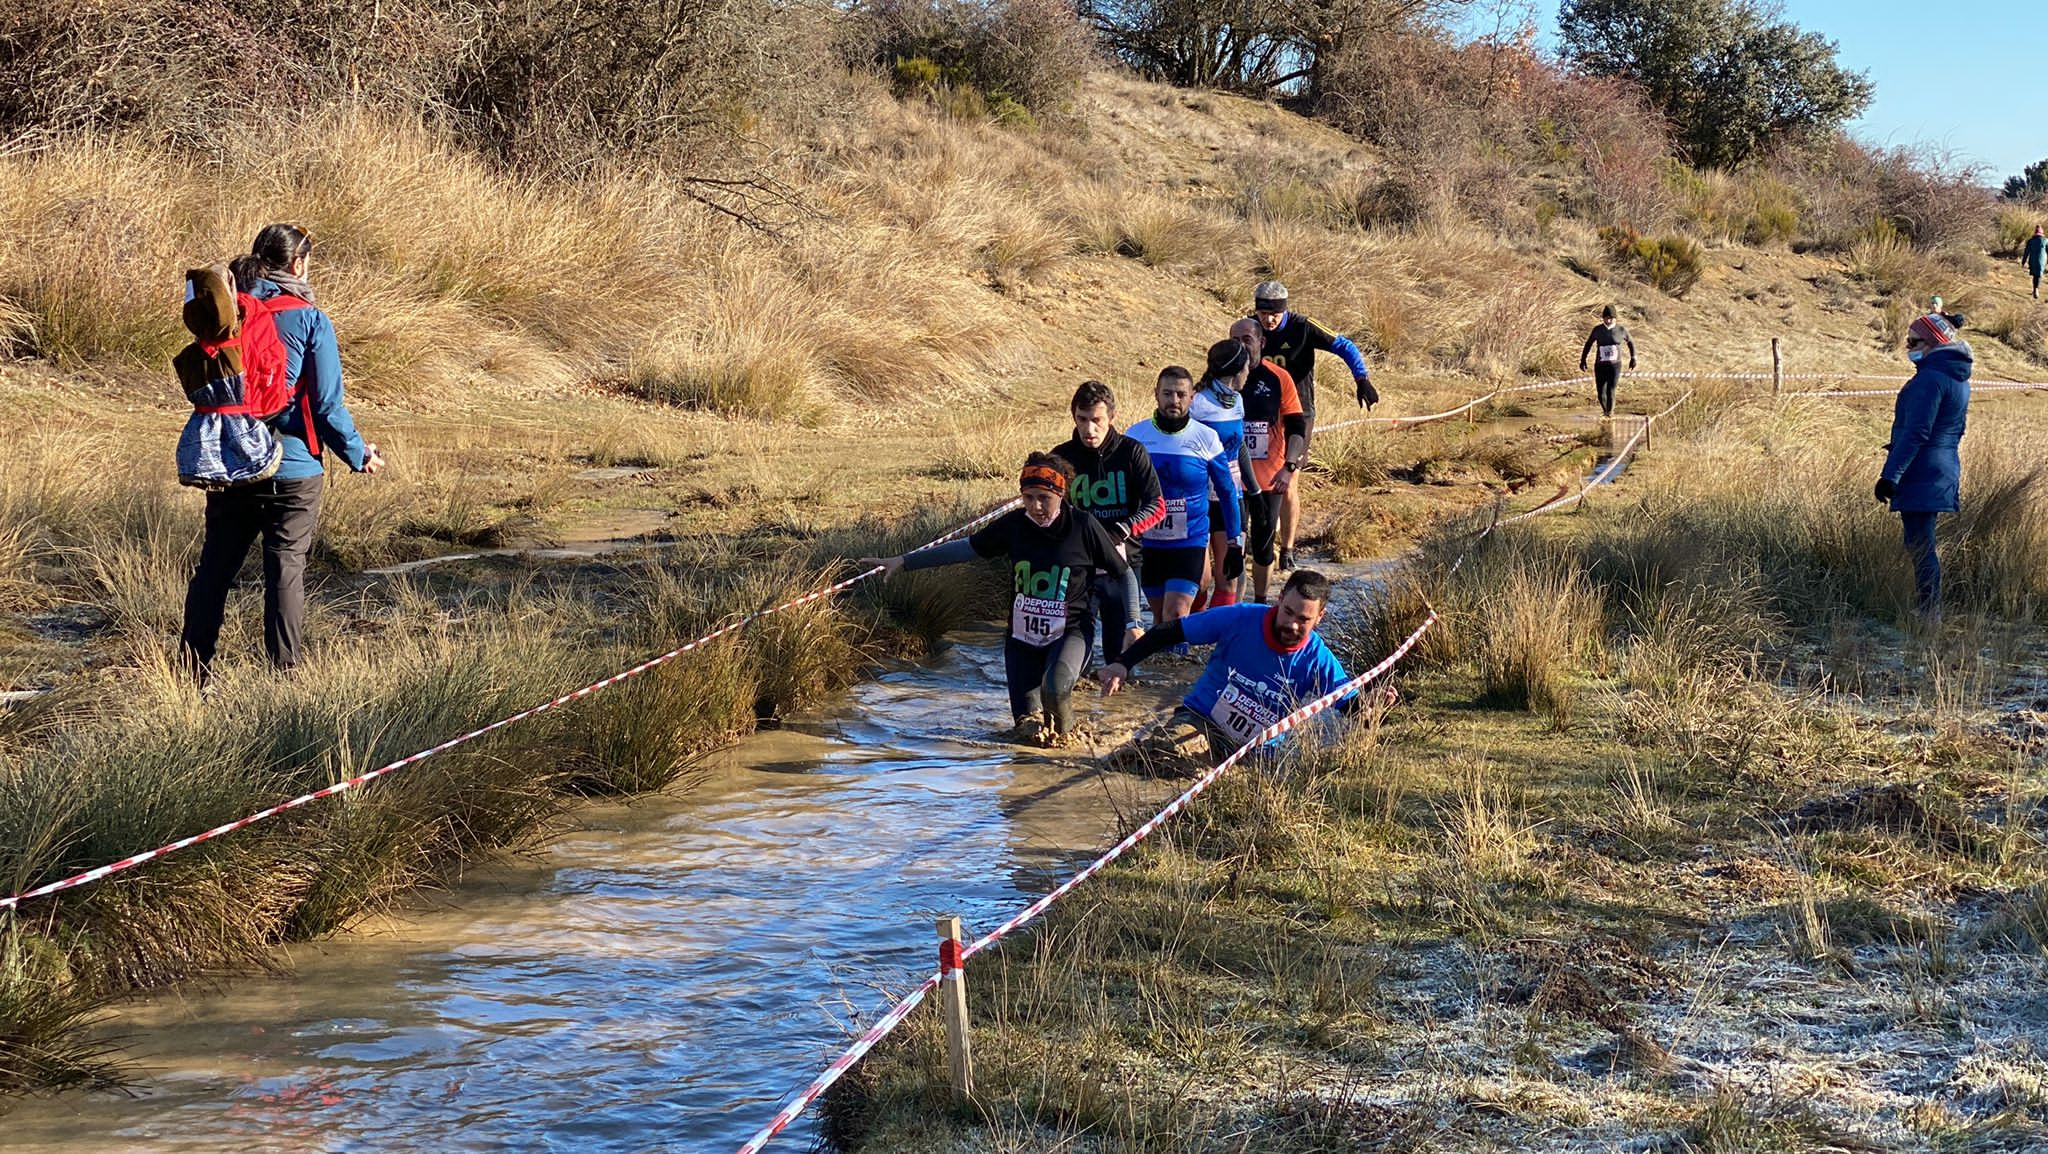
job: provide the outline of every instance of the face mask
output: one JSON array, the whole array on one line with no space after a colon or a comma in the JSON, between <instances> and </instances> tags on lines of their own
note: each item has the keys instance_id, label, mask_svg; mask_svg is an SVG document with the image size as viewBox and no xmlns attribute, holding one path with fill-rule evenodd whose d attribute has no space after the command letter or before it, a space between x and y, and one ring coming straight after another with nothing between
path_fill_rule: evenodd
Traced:
<instances>
[{"instance_id":1,"label":"face mask","mask_svg":"<svg viewBox=\"0 0 2048 1154\"><path fill-rule=\"evenodd\" d=\"M1907 352L1908 360L1914 363L1919 363L1927 354L1929 350L1923 349L1909 349Z\"/></svg>"}]
</instances>

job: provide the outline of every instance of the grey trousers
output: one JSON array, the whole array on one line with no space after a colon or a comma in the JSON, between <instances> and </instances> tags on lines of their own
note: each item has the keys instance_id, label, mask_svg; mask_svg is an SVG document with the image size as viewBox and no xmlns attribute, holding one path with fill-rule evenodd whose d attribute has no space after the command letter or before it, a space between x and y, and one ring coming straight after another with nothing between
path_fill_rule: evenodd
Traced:
<instances>
[{"instance_id":1,"label":"grey trousers","mask_svg":"<svg viewBox=\"0 0 2048 1154\"><path fill-rule=\"evenodd\" d=\"M226 602L251 545L261 538L265 589L265 645L272 666L288 670L297 665L303 654L304 576L325 478L321 476L286 480L270 480L207 494L204 536L199 561L188 588L180 644L180 663L203 681L209 675L225 613Z\"/></svg>"}]
</instances>

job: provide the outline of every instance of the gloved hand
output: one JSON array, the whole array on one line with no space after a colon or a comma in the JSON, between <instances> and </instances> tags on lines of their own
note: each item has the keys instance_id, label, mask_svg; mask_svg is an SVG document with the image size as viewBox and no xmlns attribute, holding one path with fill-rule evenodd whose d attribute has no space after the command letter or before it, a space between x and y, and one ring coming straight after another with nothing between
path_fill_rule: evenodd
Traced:
<instances>
[{"instance_id":1,"label":"gloved hand","mask_svg":"<svg viewBox=\"0 0 2048 1154\"><path fill-rule=\"evenodd\" d=\"M1369 410L1379 402L1379 396L1368 376L1359 376L1354 378L1356 387L1356 394L1359 405Z\"/></svg>"},{"instance_id":2,"label":"gloved hand","mask_svg":"<svg viewBox=\"0 0 2048 1154\"><path fill-rule=\"evenodd\" d=\"M1880 502L1888 502L1896 492L1896 486L1891 480L1880 478L1874 486L1874 496Z\"/></svg>"},{"instance_id":3,"label":"gloved hand","mask_svg":"<svg viewBox=\"0 0 2048 1154\"><path fill-rule=\"evenodd\" d=\"M1233 542L1226 550L1222 563L1222 578L1226 581L1235 581L1242 577L1245 568L1243 547Z\"/></svg>"}]
</instances>

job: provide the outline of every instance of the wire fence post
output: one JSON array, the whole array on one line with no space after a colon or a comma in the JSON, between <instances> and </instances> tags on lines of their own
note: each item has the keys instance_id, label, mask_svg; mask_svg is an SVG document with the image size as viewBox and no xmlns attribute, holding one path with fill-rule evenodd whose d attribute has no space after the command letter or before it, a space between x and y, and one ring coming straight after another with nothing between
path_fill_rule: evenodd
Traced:
<instances>
[{"instance_id":1,"label":"wire fence post","mask_svg":"<svg viewBox=\"0 0 2048 1154\"><path fill-rule=\"evenodd\" d=\"M1772 374L1772 390L1774 396L1780 394L1783 383L1783 368L1780 338L1774 336L1771 340Z\"/></svg>"},{"instance_id":2,"label":"wire fence post","mask_svg":"<svg viewBox=\"0 0 2048 1154\"><path fill-rule=\"evenodd\" d=\"M971 1102L973 1095L973 1077L967 1001L964 984L961 919L955 915L937 918L941 983L938 991L944 1018L951 1078L955 1101L962 1103Z\"/></svg>"}]
</instances>

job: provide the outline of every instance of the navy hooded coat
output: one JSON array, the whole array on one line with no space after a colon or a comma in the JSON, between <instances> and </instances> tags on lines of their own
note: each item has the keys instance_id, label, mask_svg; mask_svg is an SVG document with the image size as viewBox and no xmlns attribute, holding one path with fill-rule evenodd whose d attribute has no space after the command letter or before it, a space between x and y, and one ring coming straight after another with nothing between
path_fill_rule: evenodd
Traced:
<instances>
[{"instance_id":1,"label":"navy hooded coat","mask_svg":"<svg viewBox=\"0 0 2048 1154\"><path fill-rule=\"evenodd\" d=\"M1896 485L1890 506L1894 512L1953 512L1958 510L1961 466L1958 448L1965 431L1973 356L1968 344L1960 341L1928 351L1897 397L1889 451L1880 477Z\"/></svg>"}]
</instances>

